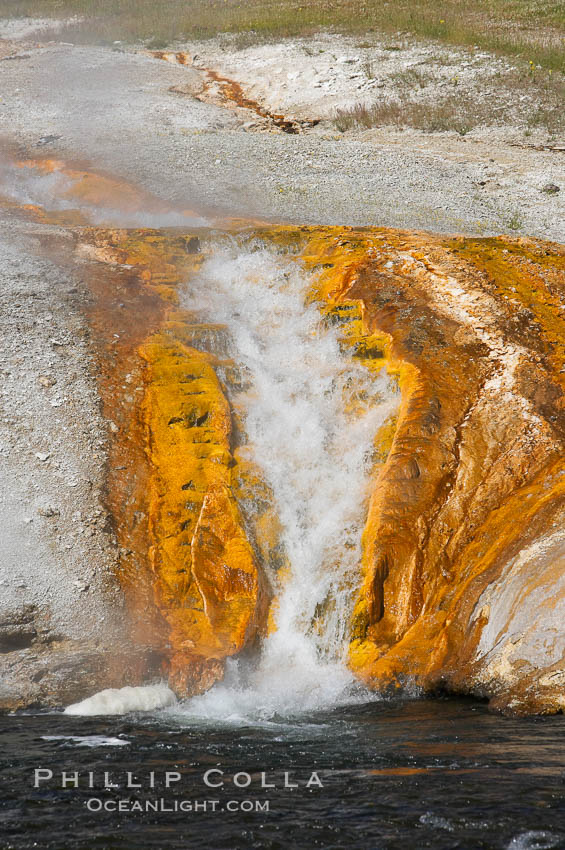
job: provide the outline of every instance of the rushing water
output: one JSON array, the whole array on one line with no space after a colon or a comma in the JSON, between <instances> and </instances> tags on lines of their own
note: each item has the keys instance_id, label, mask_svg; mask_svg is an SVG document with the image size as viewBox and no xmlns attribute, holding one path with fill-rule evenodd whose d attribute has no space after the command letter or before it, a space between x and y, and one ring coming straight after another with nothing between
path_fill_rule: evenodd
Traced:
<instances>
[{"instance_id":1,"label":"rushing water","mask_svg":"<svg viewBox=\"0 0 565 850\"><path fill-rule=\"evenodd\" d=\"M362 528L365 520L372 444L378 428L394 406L386 375L376 377L341 351L338 329L324 325L317 305L306 301L312 282L297 260L259 245L215 250L196 278L190 279L186 305L201 322L216 322L227 327L227 352L245 376L244 389L232 393L231 400L243 417L248 453L270 487L281 528L281 541L288 567L276 600L275 626L256 663L231 663L225 682L185 706L188 714L218 717L263 716L333 706L339 702L359 698L358 689L346 665L347 632L353 595L359 584Z\"/></svg>"},{"instance_id":2,"label":"rushing water","mask_svg":"<svg viewBox=\"0 0 565 850\"><path fill-rule=\"evenodd\" d=\"M512 719L490 714L485 706L468 701L415 701L409 702L375 702L257 724L196 720L169 709L152 715L94 718L50 714L2 716L0 828L2 850L96 850L161 850L165 848L223 850L303 848L393 850L428 847L437 850L539 850L565 847L565 793L563 751L565 717ZM62 771L79 772L79 788L60 788ZM34 769L52 770L53 778L34 788ZM238 788L232 779L236 773L250 774L250 785ZM209 782L226 784L208 788L203 775L210 769L224 772L209 774ZM182 775L166 788L166 770ZM127 789L127 770L141 789ZM118 788L104 790L104 771ZM313 771L323 784L305 787ZM298 788L284 788L285 773ZM121 799L129 810L113 811ZM261 788L261 773L265 773L265 783L276 787ZM89 772L93 774L93 789L88 788ZM245 774L235 781L246 784ZM149 788L152 771L155 788Z\"/></svg>"}]
</instances>

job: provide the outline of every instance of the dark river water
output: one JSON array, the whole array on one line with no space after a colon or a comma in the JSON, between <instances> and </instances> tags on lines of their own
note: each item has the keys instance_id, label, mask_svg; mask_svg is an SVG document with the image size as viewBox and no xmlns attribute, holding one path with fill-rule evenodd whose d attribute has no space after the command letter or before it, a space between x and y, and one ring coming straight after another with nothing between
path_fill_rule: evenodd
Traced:
<instances>
[{"instance_id":1,"label":"dark river water","mask_svg":"<svg viewBox=\"0 0 565 850\"><path fill-rule=\"evenodd\" d=\"M72 717L56 714L24 714L0 717L2 778L1 849L24 848L139 850L143 848L227 848L432 848L504 848L522 850L565 847L565 717L510 719L489 713L484 705L468 701L418 701L369 703L300 718L251 726L197 723L176 713L96 718ZM61 788L63 770L73 785L76 778L80 787ZM106 780L120 787L103 790Z\"/></svg>"}]
</instances>

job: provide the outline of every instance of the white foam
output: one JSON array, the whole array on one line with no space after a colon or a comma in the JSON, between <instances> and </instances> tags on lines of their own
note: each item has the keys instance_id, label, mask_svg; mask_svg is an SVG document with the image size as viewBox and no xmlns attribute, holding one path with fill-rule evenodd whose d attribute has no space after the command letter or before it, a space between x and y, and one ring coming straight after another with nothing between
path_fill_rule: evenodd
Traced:
<instances>
[{"instance_id":1,"label":"white foam","mask_svg":"<svg viewBox=\"0 0 565 850\"><path fill-rule=\"evenodd\" d=\"M532 830L520 834L514 837L507 846L507 850L549 850L556 847L561 846L562 836L556 834L545 830Z\"/></svg>"},{"instance_id":2,"label":"white foam","mask_svg":"<svg viewBox=\"0 0 565 850\"><path fill-rule=\"evenodd\" d=\"M67 741L76 746L84 746L94 748L105 746L128 746L130 742L121 738L100 736L101 735L81 736L74 736L54 735L52 736L41 736L42 740L53 741L60 740Z\"/></svg>"},{"instance_id":3,"label":"white foam","mask_svg":"<svg viewBox=\"0 0 565 850\"><path fill-rule=\"evenodd\" d=\"M94 716L99 715L121 715L131 712L150 711L170 706L176 702L175 694L164 684L133 687L126 687L119 689L105 689L82 701L71 705L66 708L64 713L70 715Z\"/></svg>"},{"instance_id":4,"label":"white foam","mask_svg":"<svg viewBox=\"0 0 565 850\"><path fill-rule=\"evenodd\" d=\"M205 693L166 710L181 722L204 721L219 722L235 725L263 725L270 726L290 721L297 716L380 699L379 695L369 692L355 680L343 662L325 663L316 658L290 658L287 663L277 669L267 645L266 651L257 665L249 667L244 662L228 658L224 680Z\"/></svg>"},{"instance_id":5,"label":"white foam","mask_svg":"<svg viewBox=\"0 0 565 850\"><path fill-rule=\"evenodd\" d=\"M348 628L353 596L360 582L361 535L367 509L369 458L375 433L396 404L385 374L375 378L366 368L340 352L339 329L324 326L317 305L304 303L311 281L297 260L271 251L234 248L216 252L203 266L196 279L191 279L185 305L203 320L226 324L231 335L234 360L244 369L251 382L251 390L236 395L233 401L243 411L250 457L259 466L274 495L289 571L278 599L276 630L266 641L256 666L231 665L228 677L208 693L191 701L183 709L191 715L220 718L265 717L329 708L359 692L346 663Z\"/></svg>"}]
</instances>

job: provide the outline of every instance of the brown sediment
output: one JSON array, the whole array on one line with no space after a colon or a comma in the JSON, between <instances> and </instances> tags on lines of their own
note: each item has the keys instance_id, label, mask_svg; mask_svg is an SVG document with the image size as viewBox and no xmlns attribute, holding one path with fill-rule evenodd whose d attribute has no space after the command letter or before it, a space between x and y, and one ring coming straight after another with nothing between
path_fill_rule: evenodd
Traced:
<instances>
[{"instance_id":1,"label":"brown sediment","mask_svg":"<svg viewBox=\"0 0 565 850\"><path fill-rule=\"evenodd\" d=\"M266 588L252 548L245 532L239 507L233 493L232 481L236 462L230 449L231 417L229 406L209 356L186 345L177 337L176 327L165 324L161 334L152 337L141 347L141 354L147 365L144 421L151 471L148 512L151 543L149 555L154 578L158 605L169 625L169 642L172 650L170 677L177 690L193 693L207 686L222 673L222 659L242 650L265 625L267 599ZM202 682L202 670L207 672Z\"/></svg>"},{"instance_id":2,"label":"brown sediment","mask_svg":"<svg viewBox=\"0 0 565 850\"><path fill-rule=\"evenodd\" d=\"M175 64L184 65L192 65L192 57L188 53L180 51L170 51L158 50L156 51L151 51L151 55L155 58Z\"/></svg>"},{"instance_id":3,"label":"brown sediment","mask_svg":"<svg viewBox=\"0 0 565 850\"><path fill-rule=\"evenodd\" d=\"M120 546L120 577L128 596L135 640L152 645L162 656L165 672L180 695L207 688L223 673L223 660L252 642L266 622L268 589L246 534L231 482L238 470L231 449L231 412L214 368L214 358L190 346L198 330L178 305L178 283L195 271L200 262L198 238L193 234L169 235L153 231L85 230L80 233L80 253L103 262L100 280L95 272L91 284L97 298L90 314L101 362L99 384L105 412L113 431L108 472L108 500ZM115 286L121 277L120 268L125 268L126 287ZM108 263L114 264L114 278L108 272Z\"/></svg>"},{"instance_id":4,"label":"brown sediment","mask_svg":"<svg viewBox=\"0 0 565 850\"><path fill-rule=\"evenodd\" d=\"M193 65L192 58L185 52L152 51L151 56L174 64L185 65L191 65L197 70L205 73L207 79L204 85L204 91L202 95L194 94L199 99L208 100L210 85L217 84L222 100L241 108L251 111L261 118L265 119L273 126L288 134L298 134L306 127L310 128L318 124L320 119L311 119L302 121L286 117L281 114L272 112L255 100L246 95L241 84L213 70ZM174 85L169 91L184 93L180 87Z\"/></svg>"},{"instance_id":5,"label":"brown sediment","mask_svg":"<svg viewBox=\"0 0 565 850\"><path fill-rule=\"evenodd\" d=\"M227 100L242 108L247 109L264 118L287 134L298 134L301 130L301 123L279 114L270 112L256 101L246 96L240 84L211 70L207 70L206 73L209 80L219 85L222 96ZM314 126L319 122L315 120L307 122L309 126Z\"/></svg>"},{"instance_id":6,"label":"brown sediment","mask_svg":"<svg viewBox=\"0 0 565 850\"><path fill-rule=\"evenodd\" d=\"M398 414L381 429L384 463L378 464L363 540L363 578L352 621L351 666L372 688L411 686L425 692L446 689L490 697L495 707L516 712L560 711L565 707L563 650L565 474L564 446L565 254L562 246L525 239L453 239L374 229L341 229L300 230L294 236L306 265L321 272L314 295L334 311L353 304L350 340L357 347L355 317L361 313L367 347L398 381L403 395Z\"/></svg>"},{"instance_id":7,"label":"brown sediment","mask_svg":"<svg viewBox=\"0 0 565 850\"><path fill-rule=\"evenodd\" d=\"M114 528L119 544L119 576L126 589L134 640L162 651L167 639L165 625L153 600L154 588L148 569L147 555L151 542L149 532L146 497L152 473L145 449L146 434L140 412L146 390L143 363L139 355L139 347L162 326L177 279L175 258L183 257L191 237L180 238L165 251L166 239L157 239L152 231L108 231L88 229L80 232L78 250L80 256L98 260L97 264L89 264L88 282L93 297L87 310L98 361L98 381L104 416L110 422L110 445L107 476L107 505L114 520Z\"/></svg>"},{"instance_id":8,"label":"brown sediment","mask_svg":"<svg viewBox=\"0 0 565 850\"><path fill-rule=\"evenodd\" d=\"M565 327L557 299L564 294L564 256L562 248L521 240L426 240L425 244L389 237L397 270L387 271L380 260L363 264L348 293L363 300L367 321L391 335L393 353L413 370L401 380L403 399L392 450L374 493L365 534L365 578L355 612L351 664L369 683L378 684L411 682L425 689L443 687L490 696L504 709L533 711L559 710L563 705L558 676L553 690L540 684L548 657L529 649L527 636L515 632L514 605L530 606L530 628L543 628L564 595L558 577L562 568L553 569L554 552L543 553L543 544L564 522L562 360ZM480 598L513 564L520 551L538 542L539 557L508 609L476 611ZM492 644L478 651L481 634L490 617L496 618ZM557 618L546 638L558 654L562 625ZM545 598L539 599L539 582L548 586Z\"/></svg>"}]
</instances>

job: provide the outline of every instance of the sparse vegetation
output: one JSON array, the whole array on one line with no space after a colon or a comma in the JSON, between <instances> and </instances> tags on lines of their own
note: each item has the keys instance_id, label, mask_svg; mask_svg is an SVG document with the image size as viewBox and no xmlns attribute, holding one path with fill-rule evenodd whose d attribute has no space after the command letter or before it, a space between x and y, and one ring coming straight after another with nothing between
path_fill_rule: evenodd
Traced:
<instances>
[{"instance_id":1,"label":"sparse vegetation","mask_svg":"<svg viewBox=\"0 0 565 850\"><path fill-rule=\"evenodd\" d=\"M384 126L395 126L399 128L411 127L429 132L436 132L454 130L463 136L481 122L475 104L469 103L464 99L451 96L436 104L426 104L409 99L405 100L391 100L379 102L369 106L360 103L349 109L341 109L336 112L335 127L342 132L355 128L366 129ZM473 116L469 112L468 106L475 107Z\"/></svg>"},{"instance_id":2,"label":"sparse vegetation","mask_svg":"<svg viewBox=\"0 0 565 850\"><path fill-rule=\"evenodd\" d=\"M509 217L507 221L508 228L513 231L518 231L523 228L524 224L522 217L518 211L514 211Z\"/></svg>"},{"instance_id":3,"label":"sparse vegetation","mask_svg":"<svg viewBox=\"0 0 565 850\"><path fill-rule=\"evenodd\" d=\"M347 33L394 33L402 38L414 35L457 45L475 46L513 56L521 56L535 66L565 71L565 3L546 0L468 0L464 5L458 0L430 0L425 5L418 0L402 0L392 3L387 0L316 0L306 3L302 0L160 0L159 4L152 0L2 0L3 16L40 15L58 17L76 15L84 19L71 27L72 38L77 41L112 41L116 39L131 41L154 39L166 44L187 38L208 38L221 32L252 33L252 41L275 37L307 35L324 28Z\"/></svg>"},{"instance_id":4,"label":"sparse vegetation","mask_svg":"<svg viewBox=\"0 0 565 850\"><path fill-rule=\"evenodd\" d=\"M399 87L407 89L422 89L429 85L435 79L431 72L412 67L396 73L391 78Z\"/></svg>"},{"instance_id":5,"label":"sparse vegetation","mask_svg":"<svg viewBox=\"0 0 565 850\"><path fill-rule=\"evenodd\" d=\"M362 65L362 69L365 74L367 78L371 80L375 78L377 74L377 70L376 63L372 59L367 57L363 60Z\"/></svg>"},{"instance_id":6,"label":"sparse vegetation","mask_svg":"<svg viewBox=\"0 0 565 850\"><path fill-rule=\"evenodd\" d=\"M458 77L449 79L450 87L444 86L439 97L425 99L425 88L435 80L433 72L410 68L390 76L398 93L394 98L383 98L372 103L359 103L350 108L336 110L334 125L341 132L353 129L366 129L387 126L419 129L428 132L454 131L463 136L478 126L512 125L524 128L525 134L538 127L553 135L565 131L565 113L561 105L565 102L565 79L559 74L544 72L534 76L527 70L511 69L497 74L481 82L480 89L457 91Z\"/></svg>"}]
</instances>

